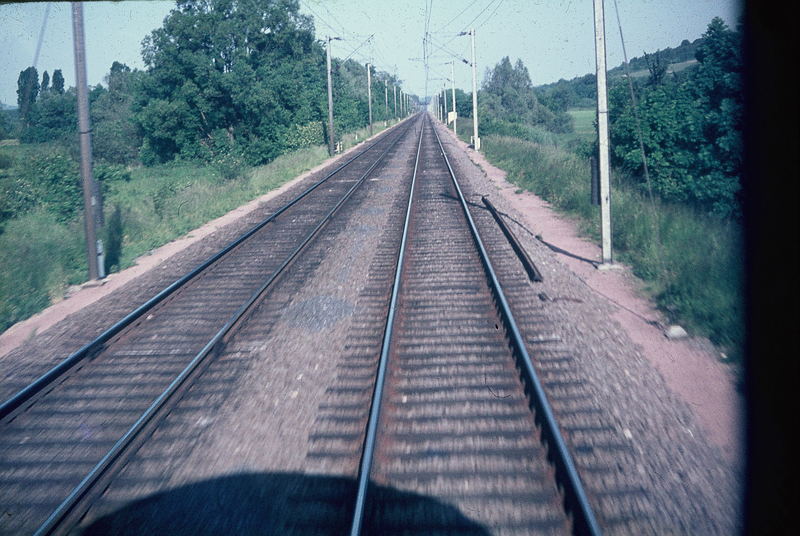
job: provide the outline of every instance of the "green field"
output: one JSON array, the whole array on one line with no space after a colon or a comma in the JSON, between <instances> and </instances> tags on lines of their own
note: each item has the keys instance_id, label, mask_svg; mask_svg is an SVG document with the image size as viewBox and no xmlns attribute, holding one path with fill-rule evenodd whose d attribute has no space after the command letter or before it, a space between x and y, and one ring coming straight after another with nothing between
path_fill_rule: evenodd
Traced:
<instances>
[{"instance_id":1,"label":"green field","mask_svg":"<svg viewBox=\"0 0 800 536\"><path fill-rule=\"evenodd\" d=\"M587 141L593 141L596 136L595 122L596 112L594 108L589 109L571 109L566 112L573 118L574 133L577 138Z\"/></svg>"}]
</instances>

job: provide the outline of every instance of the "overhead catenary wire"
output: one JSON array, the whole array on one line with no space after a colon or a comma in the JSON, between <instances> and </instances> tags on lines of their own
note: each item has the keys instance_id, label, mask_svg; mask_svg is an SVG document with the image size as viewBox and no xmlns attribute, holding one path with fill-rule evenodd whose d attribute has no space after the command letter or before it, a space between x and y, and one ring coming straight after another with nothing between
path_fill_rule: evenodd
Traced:
<instances>
[{"instance_id":1,"label":"overhead catenary wire","mask_svg":"<svg viewBox=\"0 0 800 536\"><path fill-rule=\"evenodd\" d=\"M504 1L505 0L500 0L490 15L485 19L479 25L475 27L476 30L481 28L487 24L497 12L498 10L502 5Z\"/></svg>"},{"instance_id":2,"label":"overhead catenary wire","mask_svg":"<svg viewBox=\"0 0 800 536\"><path fill-rule=\"evenodd\" d=\"M479 0L474 0L471 2L455 16L446 23L438 28L438 29L435 33L439 33L457 19L476 3Z\"/></svg>"},{"instance_id":3,"label":"overhead catenary wire","mask_svg":"<svg viewBox=\"0 0 800 536\"><path fill-rule=\"evenodd\" d=\"M320 21L332 31L336 33L342 33L342 28L337 29L328 22L312 9L308 3L303 0L299 0L302 5L311 12L315 19Z\"/></svg>"}]
</instances>

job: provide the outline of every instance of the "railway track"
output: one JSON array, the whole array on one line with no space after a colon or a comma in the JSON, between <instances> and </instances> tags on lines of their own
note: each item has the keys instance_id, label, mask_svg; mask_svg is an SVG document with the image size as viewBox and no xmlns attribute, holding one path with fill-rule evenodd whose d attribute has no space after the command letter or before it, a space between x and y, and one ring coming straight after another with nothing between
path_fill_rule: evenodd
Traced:
<instances>
[{"instance_id":1,"label":"railway track","mask_svg":"<svg viewBox=\"0 0 800 536\"><path fill-rule=\"evenodd\" d=\"M301 256L305 246L315 241L356 189L378 170L400 141L417 131L416 157L392 157L411 163L390 172L402 180L381 242L374 255L370 283L361 290L365 305L363 323L355 326L347 357L340 359L338 383L319 407L319 426L309 437L310 470L317 463L340 469L328 472L351 477L324 479L292 496L283 526L298 534L384 534L418 532L434 534L596 534L600 531L531 362L526 347L442 145L428 119L424 118L388 135L328 175L223 252L174 284L172 289L74 355L56 375L23 392L24 400L5 404L0 439L0 502L15 518L4 520L4 532L45 534L69 531L187 390L213 356L225 356L226 343L247 346L266 334L293 292L313 276L315 261ZM206 381L205 396L236 388L235 380ZM267 294L273 310L254 314ZM248 281L232 286L228 279L239 272ZM260 316L258 329L246 328L251 315ZM336 232L348 232L339 221Z\"/></svg>"},{"instance_id":2,"label":"railway track","mask_svg":"<svg viewBox=\"0 0 800 536\"><path fill-rule=\"evenodd\" d=\"M208 356L216 354L289 267L409 131L413 122L393 130L341 165L187 275L178 280L95 339L0 405L0 503L4 508L2 532L48 534L77 519L92 494L130 452L181 392L202 369Z\"/></svg>"},{"instance_id":3,"label":"railway track","mask_svg":"<svg viewBox=\"0 0 800 536\"><path fill-rule=\"evenodd\" d=\"M528 357L525 348L444 151L430 123L420 137L410 196L406 201L402 237L392 256L397 266L390 266L382 256L376 273L377 287L394 287L381 324L382 344L374 345L375 322L360 329L374 335L355 342L350 359L344 362L338 383L320 407L320 425L312 437L311 456L345 467L359 456L359 478L353 490L345 484L308 499L309 504L336 504L337 497L357 496L352 519L335 518L315 527L318 533L383 534L403 533L466 534L503 533L599 534L599 530ZM349 499L341 499L337 507L349 510ZM396 274L393 284L383 281L386 273Z\"/></svg>"}]
</instances>

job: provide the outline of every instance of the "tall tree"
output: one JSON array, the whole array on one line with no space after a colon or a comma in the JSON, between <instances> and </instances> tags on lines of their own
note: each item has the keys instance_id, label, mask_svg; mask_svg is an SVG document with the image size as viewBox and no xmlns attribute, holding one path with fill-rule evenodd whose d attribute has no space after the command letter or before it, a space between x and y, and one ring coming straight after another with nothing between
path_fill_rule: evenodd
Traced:
<instances>
[{"instance_id":1,"label":"tall tree","mask_svg":"<svg viewBox=\"0 0 800 536\"><path fill-rule=\"evenodd\" d=\"M118 164L128 164L136 160L141 142L141 135L133 120L132 105L137 84L143 75L142 71L132 71L127 65L114 61L105 79L108 89L94 90L95 97L91 107L91 117L94 134L93 141L93 152L96 159Z\"/></svg>"},{"instance_id":2,"label":"tall tree","mask_svg":"<svg viewBox=\"0 0 800 536\"><path fill-rule=\"evenodd\" d=\"M29 123L31 109L36 101L39 93L40 87L37 69L31 66L20 72L18 79L17 100L20 117L22 124L27 126Z\"/></svg>"},{"instance_id":3,"label":"tall tree","mask_svg":"<svg viewBox=\"0 0 800 536\"><path fill-rule=\"evenodd\" d=\"M179 154L191 157L202 157L222 146L244 151L253 164L267 161L282 153L286 134L293 125L323 120L324 114L324 58L321 46L314 41L312 19L299 13L298 0L179 0L160 28L152 32L143 42L143 57L148 70L135 106L136 120L144 135L143 158L147 161L166 161Z\"/></svg>"},{"instance_id":4,"label":"tall tree","mask_svg":"<svg viewBox=\"0 0 800 536\"><path fill-rule=\"evenodd\" d=\"M65 90L65 81L61 69L57 69L53 71L52 82L52 91L58 94L63 94Z\"/></svg>"},{"instance_id":5,"label":"tall tree","mask_svg":"<svg viewBox=\"0 0 800 536\"><path fill-rule=\"evenodd\" d=\"M40 90L41 93L45 93L49 91L50 87L50 77L47 71L44 71L43 75L42 76L42 80Z\"/></svg>"}]
</instances>

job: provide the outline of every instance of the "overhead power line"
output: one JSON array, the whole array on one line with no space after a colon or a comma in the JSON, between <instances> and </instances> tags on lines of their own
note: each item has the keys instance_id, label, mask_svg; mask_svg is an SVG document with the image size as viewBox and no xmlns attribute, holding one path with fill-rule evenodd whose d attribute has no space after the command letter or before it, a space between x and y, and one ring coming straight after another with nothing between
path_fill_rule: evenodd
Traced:
<instances>
[{"instance_id":1,"label":"overhead power line","mask_svg":"<svg viewBox=\"0 0 800 536\"><path fill-rule=\"evenodd\" d=\"M438 30L434 33L439 33L457 19L476 3L479 0L474 0L469 4L460 12L446 23L438 28Z\"/></svg>"}]
</instances>

